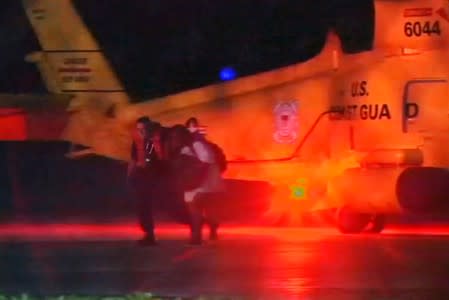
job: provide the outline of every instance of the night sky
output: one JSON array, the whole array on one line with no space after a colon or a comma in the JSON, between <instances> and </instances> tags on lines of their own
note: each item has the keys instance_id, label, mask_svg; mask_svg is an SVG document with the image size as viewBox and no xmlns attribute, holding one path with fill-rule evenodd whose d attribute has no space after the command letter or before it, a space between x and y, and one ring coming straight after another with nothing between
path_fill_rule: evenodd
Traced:
<instances>
[{"instance_id":1,"label":"night sky","mask_svg":"<svg viewBox=\"0 0 449 300\"><path fill-rule=\"evenodd\" d=\"M76 5L85 21L93 32L130 94L135 97L151 98L188 89L199 87L219 81L219 70L225 66L233 66L241 76L271 69L303 61L317 54L323 46L324 38L328 28L334 28L343 40L345 51L356 52L370 49L373 35L373 4L369 1L343 0L309 0L305 1L295 0L143 0L74 0ZM25 16L19 0L2 0L3 7L0 12L0 93L46 93L35 65L24 62L24 55L40 48Z\"/></svg>"}]
</instances>

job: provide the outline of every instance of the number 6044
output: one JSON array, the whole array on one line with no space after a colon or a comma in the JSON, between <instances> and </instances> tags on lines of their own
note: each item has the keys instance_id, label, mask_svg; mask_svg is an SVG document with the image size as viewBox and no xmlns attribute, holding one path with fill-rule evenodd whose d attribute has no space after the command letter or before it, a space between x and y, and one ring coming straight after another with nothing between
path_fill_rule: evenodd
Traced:
<instances>
[{"instance_id":1,"label":"number 6044","mask_svg":"<svg viewBox=\"0 0 449 300\"><path fill-rule=\"evenodd\" d=\"M429 35L427 36L436 35L440 35L441 33L439 21L436 21L432 23L429 21L424 22L420 22L416 21L418 22L406 22L404 25L404 33L407 37Z\"/></svg>"}]
</instances>

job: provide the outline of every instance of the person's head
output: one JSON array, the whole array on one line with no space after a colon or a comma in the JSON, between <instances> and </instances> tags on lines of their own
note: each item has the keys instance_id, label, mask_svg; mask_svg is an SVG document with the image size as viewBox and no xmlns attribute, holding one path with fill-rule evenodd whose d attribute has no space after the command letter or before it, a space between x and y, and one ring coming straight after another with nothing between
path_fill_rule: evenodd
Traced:
<instances>
[{"instance_id":1,"label":"person's head","mask_svg":"<svg viewBox=\"0 0 449 300\"><path fill-rule=\"evenodd\" d=\"M189 131L193 133L198 131L199 123L197 118L193 117L191 117L186 121L185 126Z\"/></svg>"},{"instance_id":2,"label":"person's head","mask_svg":"<svg viewBox=\"0 0 449 300\"><path fill-rule=\"evenodd\" d=\"M136 130L139 137L143 138L148 137L151 124L152 124L151 120L146 116L142 116L144 117L141 117L136 120Z\"/></svg>"}]
</instances>

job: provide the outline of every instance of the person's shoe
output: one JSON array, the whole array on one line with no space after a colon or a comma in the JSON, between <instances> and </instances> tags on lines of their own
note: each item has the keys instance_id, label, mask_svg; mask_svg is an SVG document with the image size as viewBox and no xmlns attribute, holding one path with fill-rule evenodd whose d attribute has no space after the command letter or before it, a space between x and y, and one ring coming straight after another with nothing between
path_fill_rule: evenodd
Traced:
<instances>
[{"instance_id":1,"label":"person's shoe","mask_svg":"<svg viewBox=\"0 0 449 300\"><path fill-rule=\"evenodd\" d=\"M209 238L210 240L214 241L218 239L218 226L219 228L218 224L212 224L210 225Z\"/></svg>"},{"instance_id":2,"label":"person's shoe","mask_svg":"<svg viewBox=\"0 0 449 300\"><path fill-rule=\"evenodd\" d=\"M156 246L157 244L155 237L151 235L145 235L142 239L138 240L138 245L146 247L147 246Z\"/></svg>"}]
</instances>

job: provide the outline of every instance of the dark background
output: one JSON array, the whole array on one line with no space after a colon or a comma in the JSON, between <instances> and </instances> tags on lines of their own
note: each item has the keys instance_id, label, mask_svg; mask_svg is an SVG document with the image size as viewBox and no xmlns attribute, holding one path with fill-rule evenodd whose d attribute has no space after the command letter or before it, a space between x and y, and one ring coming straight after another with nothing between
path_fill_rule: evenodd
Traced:
<instances>
[{"instance_id":1,"label":"dark background","mask_svg":"<svg viewBox=\"0 0 449 300\"><path fill-rule=\"evenodd\" d=\"M317 54L322 47L328 28L335 28L342 39L346 51L355 52L370 49L373 36L374 12L372 1L364 0L224 0L136 0L132 1L118 0L74 0L75 4L88 26L93 32L128 90L134 97L149 98L206 85L219 80L219 70L225 66L233 66L241 76L275 68L306 60ZM25 16L19 0L3 0L0 15L0 92L45 92L35 65L24 62L24 55L40 48Z\"/></svg>"},{"instance_id":2,"label":"dark background","mask_svg":"<svg viewBox=\"0 0 449 300\"><path fill-rule=\"evenodd\" d=\"M341 37L345 52L356 52L370 49L372 43L374 22L373 5L372 1L324 0L307 1L293 0L134 0L74 0L75 4L88 26L93 32L129 93L136 98L150 98L219 82L219 70L225 66L233 66L240 76L252 74L303 61L316 55L323 46L328 28L334 28ZM13 143L1 142L0 149L0 216L24 215L31 216L42 216L50 220L68 216L102 218L132 212L125 185L125 165L99 157L73 161L63 158L68 144L41 142ZM26 18L20 0L3 0L0 15L0 93L47 93L35 65L24 62L25 54L41 49Z\"/></svg>"}]
</instances>

